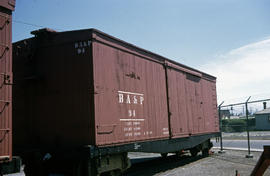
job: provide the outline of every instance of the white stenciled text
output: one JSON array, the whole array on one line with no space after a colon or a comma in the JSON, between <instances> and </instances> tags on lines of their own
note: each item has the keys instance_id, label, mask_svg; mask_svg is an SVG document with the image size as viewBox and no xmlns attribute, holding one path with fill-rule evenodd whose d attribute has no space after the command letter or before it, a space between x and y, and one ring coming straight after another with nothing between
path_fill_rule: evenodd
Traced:
<instances>
[{"instance_id":1,"label":"white stenciled text","mask_svg":"<svg viewBox=\"0 0 270 176\"><path fill-rule=\"evenodd\" d=\"M122 103L125 104L138 104L142 105L144 101L144 99L143 94L128 92L118 91L118 102L122 104Z\"/></svg>"}]
</instances>

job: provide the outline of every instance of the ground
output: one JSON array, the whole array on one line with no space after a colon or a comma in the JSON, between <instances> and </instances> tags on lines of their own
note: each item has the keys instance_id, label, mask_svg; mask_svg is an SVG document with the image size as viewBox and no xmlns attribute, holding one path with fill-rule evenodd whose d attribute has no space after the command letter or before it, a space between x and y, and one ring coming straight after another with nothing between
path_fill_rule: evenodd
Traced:
<instances>
[{"instance_id":1,"label":"ground","mask_svg":"<svg viewBox=\"0 0 270 176\"><path fill-rule=\"evenodd\" d=\"M247 151L226 150L226 152L222 154L218 153L218 149L213 150L214 153L208 157L204 158L200 155L194 158L190 157L188 153L181 157L172 155L164 159L155 154L151 155L154 157L150 160L149 155L147 155L148 158L144 159L140 158L140 154L132 153L128 156L136 158L132 160L133 166L123 175L132 176L138 175L147 176L153 175L160 176L222 176L235 176L237 171L240 176L250 175L258 160L262 152L252 152L253 158L246 158ZM270 169L269 167L264 175L270 175Z\"/></svg>"}]
</instances>

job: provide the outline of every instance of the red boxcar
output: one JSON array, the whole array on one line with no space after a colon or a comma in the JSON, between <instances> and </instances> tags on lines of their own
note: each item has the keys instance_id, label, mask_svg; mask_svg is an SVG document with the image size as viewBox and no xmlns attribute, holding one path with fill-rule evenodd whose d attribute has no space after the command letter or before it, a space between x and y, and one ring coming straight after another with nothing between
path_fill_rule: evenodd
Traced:
<instances>
[{"instance_id":1,"label":"red boxcar","mask_svg":"<svg viewBox=\"0 0 270 176\"><path fill-rule=\"evenodd\" d=\"M89 146L91 158L132 151L155 152L162 153L175 152L185 149L194 149L199 146L208 146L209 138L219 135L219 120L217 115L216 92L215 86L216 78L210 75L178 63L161 56L135 46L93 29L64 32L57 32L47 29L32 32L35 37L18 42L14 44L14 103L14 145L20 152L23 147L29 149L35 147L45 151L53 152L59 149L85 146ZM108 170L99 168L98 173ZM206 140L208 145L202 145Z\"/></svg>"},{"instance_id":2,"label":"red boxcar","mask_svg":"<svg viewBox=\"0 0 270 176\"><path fill-rule=\"evenodd\" d=\"M8 161L11 161L12 157L12 47L11 43L12 39L11 40L12 34L11 36L12 28L12 12L14 9L15 1L9 0L1 0L0 3L0 163Z\"/></svg>"}]
</instances>

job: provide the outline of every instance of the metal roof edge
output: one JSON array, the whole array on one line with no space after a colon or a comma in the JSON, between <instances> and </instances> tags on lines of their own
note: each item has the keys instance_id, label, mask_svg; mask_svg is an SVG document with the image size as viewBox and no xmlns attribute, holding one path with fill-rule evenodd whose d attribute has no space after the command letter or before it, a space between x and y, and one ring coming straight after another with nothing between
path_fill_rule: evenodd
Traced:
<instances>
[{"instance_id":1,"label":"metal roof edge","mask_svg":"<svg viewBox=\"0 0 270 176\"><path fill-rule=\"evenodd\" d=\"M28 41L34 39L34 37L31 37L24 39L14 42L12 42L12 46L13 44L14 46L19 44L25 41Z\"/></svg>"},{"instance_id":2,"label":"metal roof edge","mask_svg":"<svg viewBox=\"0 0 270 176\"><path fill-rule=\"evenodd\" d=\"M216 77L207 73L201 71L188 66L180 63L176 61L169 59L161 55L155 53L151 51L144 49L133 44L129 43L125 41L110 35L99 30L94 28L82 29L75 30L65 31L58 32L48 28L41 28L43 29L36 30L31 32L31 34L38 35L36 34L43 33L56 33L60 35L74 32L81 32L88 31L92 33L94 33L100 37L104 38L106 41L106 38L108 38L117 44L119 44L119 42L122 46L127 48L128 47L141 52L144 54L152 56L158 61L160 61L164 63L168 62L193 71L202 74L202 77L206 79L215 81L216 79ZM26 39L18 41L13 43L15 45L20 42L28 40L31 40L35 37L31 37Z\"/></svg>"},{"instance_id":3,"label":"metal roof edge","mask_svg":"<svg viewBox=\"0 0 270 176\"><path fill-rule=\"evenodd\" d=\"M216 77L207 73L201 71L188 66L180 63L176 61L169 59L168 58L161 55L155 53L151 51L144 49L133 44L129 43L125 41L110 35L99 30L94 28L92 28L88 30L91 30L95 33L109 38L117 42L119 42L123 44L136 49L146 53L162 59L164 62L165 64L165 61L170 62L172 63L193 71L201 73L202 75L208 77L212 77L210 78L216 80Z\"/></svg>"}]
</instances>

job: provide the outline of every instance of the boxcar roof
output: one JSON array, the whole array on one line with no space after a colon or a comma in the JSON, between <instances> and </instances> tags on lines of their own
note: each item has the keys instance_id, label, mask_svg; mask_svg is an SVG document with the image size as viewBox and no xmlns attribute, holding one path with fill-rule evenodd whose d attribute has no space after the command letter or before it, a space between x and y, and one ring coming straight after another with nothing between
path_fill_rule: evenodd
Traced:
<instances>
[{"instance_id":1,"label":"boxcar roof","mask_svg":"<svg viewBox=\"0 0 270 176\"><path fill-rule=\"evenodd\" d=\"M74 40L74 37L71 37L71 39L69 39L69 37L65 37L65 35L70 35L78 34L78 37L80 33L89 34L95 34L100 37L106 40L110 40L110 41L127 48L135 50L135 51L145 55L152 56L155 60L166 62L164 61L169 61L169 62L184 68L197 72L202 73L203 77L207 77L207 78L212 80L216 80L216 77L198 70L185 65L172 60L160 55L145 49L139 47L130 43L129 43L117 38L98 30L93 28L87 29L76 30L60 32L57 32L48 28L43 28L45 29L41 29L34 31L30 33L38 37L39 34L50 33L55 34L55 36L59 36L59 38L57 39L61 40L65 40L67 42L68 38L69 40ZM16 45L19 44L24 41L29 40L29 39L24 40L13 43ZM63 43L60 41L56 41L61 43ZM30 40L34 38L35 37L31 38L30 38ZM60 37L62 35L64 35L63 37ZM43 35L46 36L48 35Z\"/></svg>"}]
</instances>

